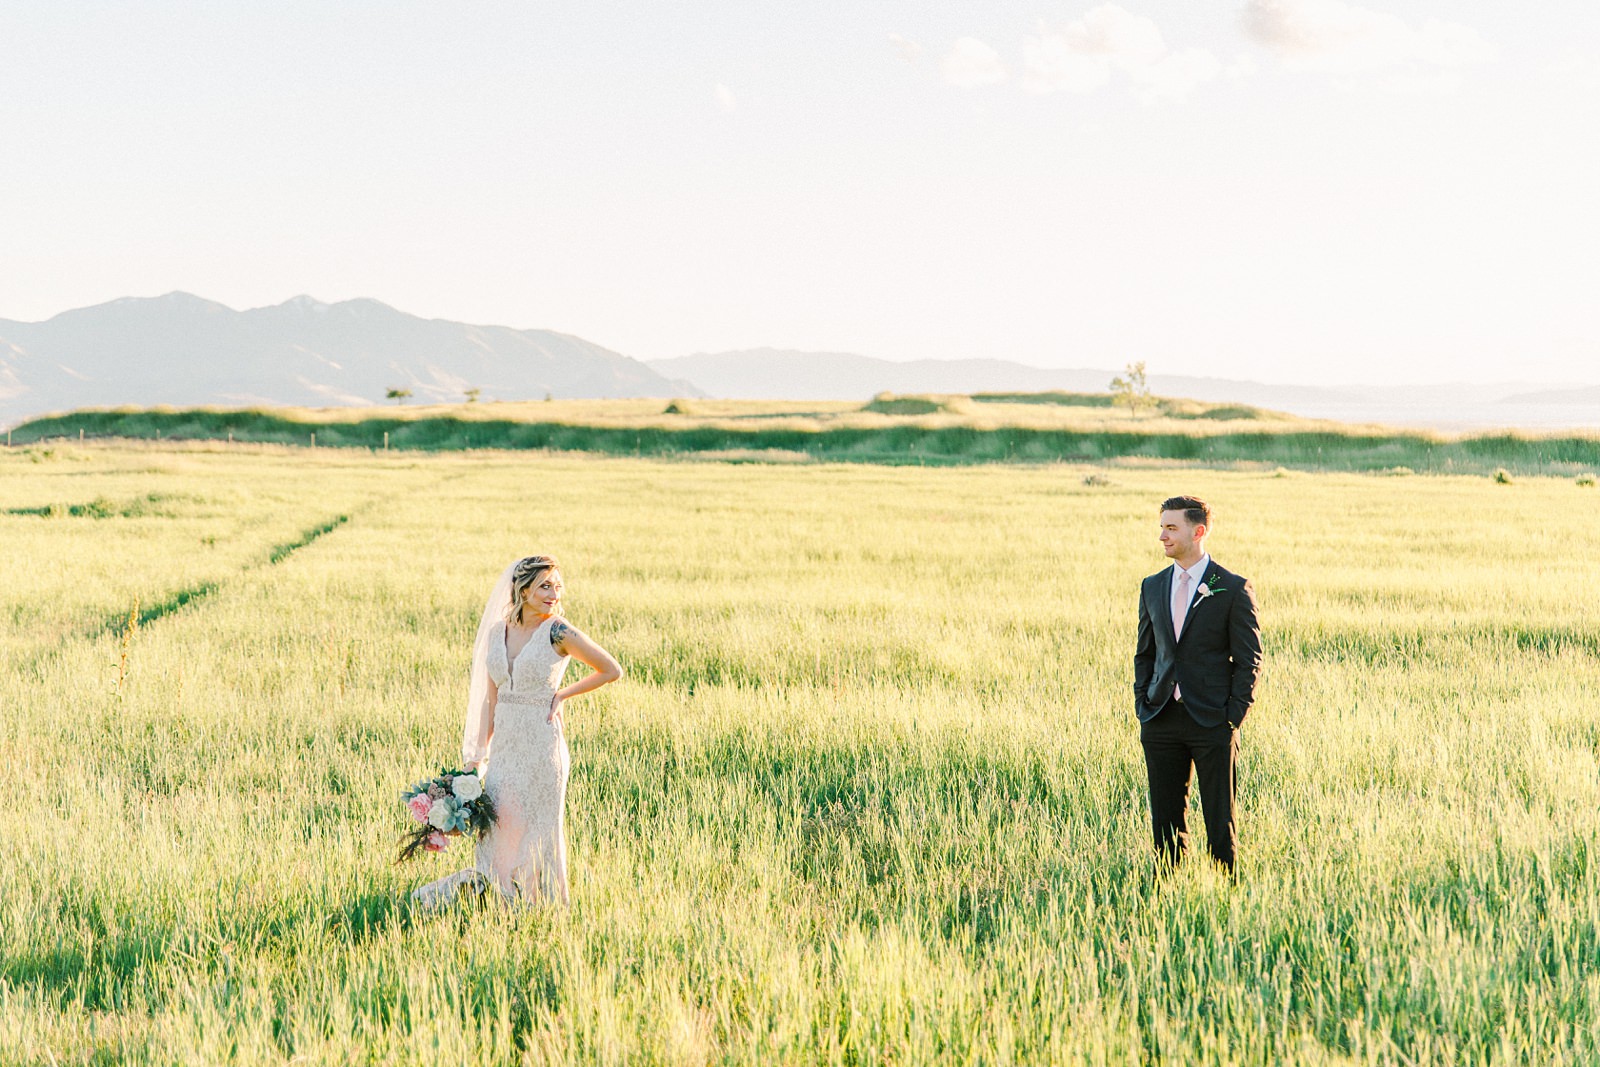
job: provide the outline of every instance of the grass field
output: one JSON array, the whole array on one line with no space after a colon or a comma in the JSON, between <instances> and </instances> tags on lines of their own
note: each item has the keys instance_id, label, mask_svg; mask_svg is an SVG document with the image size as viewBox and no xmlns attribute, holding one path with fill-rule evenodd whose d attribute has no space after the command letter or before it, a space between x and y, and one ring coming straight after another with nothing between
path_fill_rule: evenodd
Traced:
<instances>
[{"instance_id":1,"label":"grass field","mask_svg":"<svg viewBox=\"0 0 1600 1067\"><path fill-rule=\"evenodd\" d=\"M1132 461L1294 469L1488 474L1496 471L1592 478L1600 466L1600 435L1592 432L1451 434L1310 420L1241 405L1162 398L1135 417L1105 394L1036 393L963 396L881 396L867 403L712 400L575 400L374 408L291 409L139 408L76 411L33 419L11 431L16 445L80 439L199 440L417 451L489 449L585 452L603 455L918 465Z\"/></svg>"},{"instance_id":2,"label":"grass field","mask_svg":"<svg viewBox=\"0 0 1600 1067\"><path fill-rule=\"evenodd\" d=\"M1162 467L770 465L507 453L55 445L1 450L0 755L14 782L0 850L0 1064L889 1063L1580 1065L1600 1062L1600 628L1593 602L1600 566L1586 533L1600 496L1567 477L1395 477ZM617 654L629 678L569 707L571 908L413 915L406 892L465 860L462 848L403 868L390 863L404 822L397 791L457 753L469 631L503 564L535 550L564 559L569 617ZM1194 862L1160 882L1149 869L1143 773L1129 687L1136 581L1159 566L1155 502L1182 489L1217 505L1216 557L1256 581L1268 666L1243 740L1241 884Z\"/></svg>"}]
</instances>

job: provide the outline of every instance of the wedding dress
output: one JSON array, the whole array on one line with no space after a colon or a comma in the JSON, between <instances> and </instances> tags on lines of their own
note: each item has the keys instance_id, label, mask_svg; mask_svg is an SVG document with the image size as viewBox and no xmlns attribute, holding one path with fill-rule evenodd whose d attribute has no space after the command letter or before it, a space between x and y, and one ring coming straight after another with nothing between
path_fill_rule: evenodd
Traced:
<instances>
[{"instance_id":1,"label":"wedding dress","mask_svg":"<svg viewBox=\"0 0 1600 1067\"><path fill-rule=\"evenodd\" d=\"M491 707L485 706L479 739L474 739L474 722L470 713L464 754L470 762L488 756L483 788L495 806L496 820L489 832L476 844L475 866L415 889L413 897L427 909L446 906L465 886L496 889L507 900L568 902L564 801L570 766L569 750L560 721L548 722L552 698L560 686L570 659L553 649L549 633L554 616L541 624L514 658L508 654L506 625L502 622L490 629L482 662L498 693Z\"/></svg>"}]
</instances>

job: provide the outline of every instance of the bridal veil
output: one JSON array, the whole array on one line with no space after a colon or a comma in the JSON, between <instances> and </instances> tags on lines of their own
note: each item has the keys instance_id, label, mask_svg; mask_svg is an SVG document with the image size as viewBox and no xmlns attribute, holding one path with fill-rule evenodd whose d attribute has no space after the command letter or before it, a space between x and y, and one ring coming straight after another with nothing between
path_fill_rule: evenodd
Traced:
<instances>
[{"instance_id":1,"label":"bridal veil","mask_svg":"<svg viewBox=\"0 0 1600 1067\"><path fill-rule=\"evenodd\" d=\"M487 667L487 658L491 640L498 636L509 605L516 561L506 567L487 598L473 645L470 680L463 735L462 753L463 765L470 766L479 764L488 758L494 723L494 707L490 697L490 684Z\"/></svg>"}]
</instances>

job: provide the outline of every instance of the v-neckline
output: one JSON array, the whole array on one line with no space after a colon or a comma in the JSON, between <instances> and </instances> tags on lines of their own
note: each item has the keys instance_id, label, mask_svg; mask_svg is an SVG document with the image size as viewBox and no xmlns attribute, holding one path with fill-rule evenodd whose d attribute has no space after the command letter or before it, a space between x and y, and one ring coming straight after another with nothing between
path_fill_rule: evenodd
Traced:
<instances>
[{"instance_id":1,"label":"v-neckline","mask_svg":"<svg viewBox=\"0 0 1600 1067\"><path fill-rule=\"evenodd\" d=\"M547 626L551 620L547 618L544 622L540 623L515 655L510 652L509 645L509 621L503 626L502 646L507 665L508 684L514 685L514 668L517 661L520 657L532 644L540 630Z\"/></svg>"}]
</instances>

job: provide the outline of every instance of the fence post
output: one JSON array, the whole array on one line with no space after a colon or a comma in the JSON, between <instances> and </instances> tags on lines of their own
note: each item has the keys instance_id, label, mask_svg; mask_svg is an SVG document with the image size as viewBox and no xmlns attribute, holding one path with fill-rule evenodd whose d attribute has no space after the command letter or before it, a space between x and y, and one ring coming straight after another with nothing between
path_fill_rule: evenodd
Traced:
<instances>
[{"instance_id":1,"label":"fence post","mask_svg":"<svg viewBox=\"0 0 1600 1067\"><path fill-rule=\"evenodd\" d=\"M386 430L383 434L383 446L384 450L389 450L389 434Z\"/></svg>"},{"instance_id":2,"label":"fence post","mask_svg":"<svg viewBox=\"0 0 1600 1067\"><path fill-rule=\"evenodd\" d=\"M314 431L310 435L310 447L314 449L316 446L316 437Z\"/></svg>"}]
</instances>

